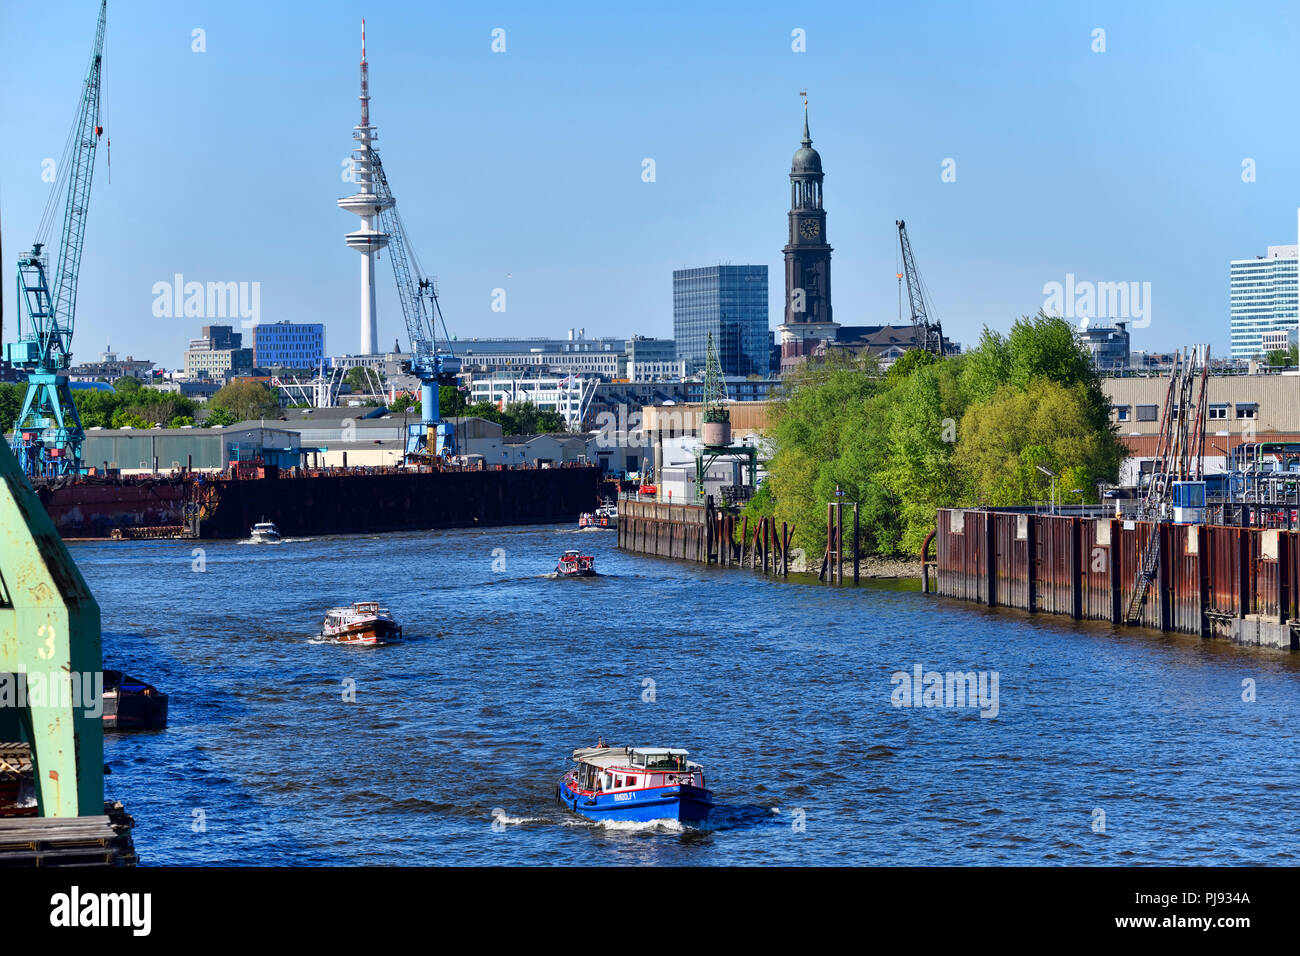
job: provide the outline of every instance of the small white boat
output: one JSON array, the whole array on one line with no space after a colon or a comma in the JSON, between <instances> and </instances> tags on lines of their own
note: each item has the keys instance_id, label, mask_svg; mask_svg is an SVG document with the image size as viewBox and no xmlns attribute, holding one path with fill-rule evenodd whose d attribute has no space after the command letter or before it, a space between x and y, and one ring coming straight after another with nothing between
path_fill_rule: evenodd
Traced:
<instances>
[{"instance_id":1,"label":"small white boat","mask_svg":"<svg viewBox=\"0 0 1300 956\"><path fill-rule=\"evenodd\" d=\"M253 525L250 534L250 540L255 543L277 542L281 540L281 535L276 525L272 522L267 522L263 521Z\"/></svg>"}]
</instances>

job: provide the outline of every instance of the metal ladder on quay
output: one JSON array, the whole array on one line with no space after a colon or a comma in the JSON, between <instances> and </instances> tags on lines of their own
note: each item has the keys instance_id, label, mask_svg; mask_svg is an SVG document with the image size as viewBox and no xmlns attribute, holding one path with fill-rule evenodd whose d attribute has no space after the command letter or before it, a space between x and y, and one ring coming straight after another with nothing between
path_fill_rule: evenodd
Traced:
<instances>
[{"instance_id":1,"label":"metal ladder on quay","mask_svg":"<svg viewBox=\"0 0 1300 956\"><path fill-rule=\"evenodd\" d=\"M1160 524L1153 523L1151 536L1144 551L1142 563L1135 578L1134 587L1124 618L1125 624L1135 624L1140 622L1142 609L1160 558Z\"/></svg>"}]
</instances>

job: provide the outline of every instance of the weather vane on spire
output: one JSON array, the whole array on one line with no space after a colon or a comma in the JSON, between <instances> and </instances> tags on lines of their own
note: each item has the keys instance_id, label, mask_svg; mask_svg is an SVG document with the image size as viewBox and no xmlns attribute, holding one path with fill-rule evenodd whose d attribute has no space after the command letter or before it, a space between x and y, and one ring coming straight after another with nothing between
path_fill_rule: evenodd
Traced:
<instances>
[{"instance_id":1,"label":"weather vane on spire","mask_svg":"<svg viewBox=\"0 0 1300 956\"><path fill-rule=\"evenodd\" d=\"M803 103L807 108L808 102L807 95L808 95L806 90L801 90L799 94L803 99Z\"/></svg>"}]
</instances>

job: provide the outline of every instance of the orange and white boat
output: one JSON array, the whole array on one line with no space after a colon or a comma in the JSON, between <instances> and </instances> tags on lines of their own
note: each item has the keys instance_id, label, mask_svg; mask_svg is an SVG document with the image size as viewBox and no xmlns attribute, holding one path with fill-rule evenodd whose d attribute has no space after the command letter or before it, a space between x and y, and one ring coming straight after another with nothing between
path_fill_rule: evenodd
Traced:
<instances>
[{"instance_id":1,"label":"orange and white boat","mask_svg":"<svg viewBox=\"0 0 1300 956\"><path fill-rule=\"evenodd\" d=\"M377 645L400 639L402 631L386 608L382 608L378 602L357 602L350 606L330 609L327 613L320 636L326 640L342 644Z\"/></svg>"}]
</instances>

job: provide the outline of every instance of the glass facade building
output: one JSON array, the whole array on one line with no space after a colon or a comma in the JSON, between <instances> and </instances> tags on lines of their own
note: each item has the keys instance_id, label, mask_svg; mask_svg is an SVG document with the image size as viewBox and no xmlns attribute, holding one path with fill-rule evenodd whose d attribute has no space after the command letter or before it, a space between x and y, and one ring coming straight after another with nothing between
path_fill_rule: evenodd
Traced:
<instances>
[{"instance_id":1,"label":"glass facade building","mask_svg":"<svg viewBox=\"0 0 1300 956\"><path fill-rule=\"evenodd\" d=\"M702 370L706 362L708 334L712 333L724 375L766 375L770 366L770 335L768 325L768 290L766 265L719 265L710 267L676 270L673 274L674 334L677 360L685 360L690 372Z\"/></svg>"},{"instance_id":2,"label":"glass facade building","mask_svg":"<svg viewBox=\"0 0 1300 956\"><path fill-rule=\"evenodd\" d=\"M282 322L255 325L252 330L253 348L253 363L260 368L313 369L325 362L325 330L323 324Z\"/></svg>"},{"instance_id":3,"label":"glass facade building","mask_svg":"<svg viewBox=\"0 0 1300 956\"><path fill-rule=\"evenodd\" d=\"M1300 326L1300 284L1297 272L1297 246L1268 246L1268 255L1256 258L1230 261L1230 297L1231 357L1246 359L1264 354L1263 336L1270 332L1293 332Z\"/></svg>"}]
</instances>

